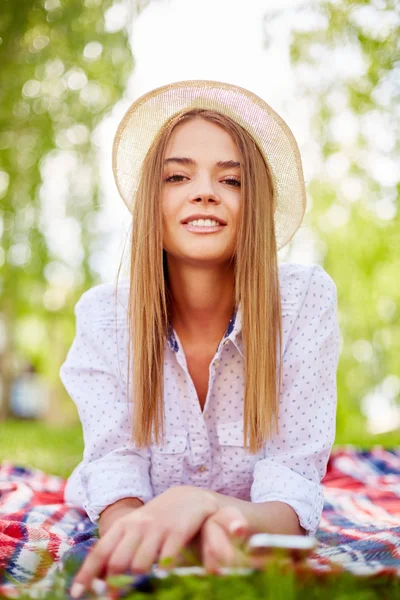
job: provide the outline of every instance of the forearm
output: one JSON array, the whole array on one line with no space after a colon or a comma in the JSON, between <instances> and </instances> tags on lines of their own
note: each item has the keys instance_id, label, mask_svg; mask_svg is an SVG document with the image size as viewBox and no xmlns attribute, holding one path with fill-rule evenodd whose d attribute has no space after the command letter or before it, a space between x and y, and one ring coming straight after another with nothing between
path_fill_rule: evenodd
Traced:
<instances>
[{"instance_id":1,"label":"forearm","mask_svg":"<svg viewBox=\"0 0 400 600\"><path fill-rule=\"evenodd\" d=\"M99 536L102 537L110 527L115 521L115 520L140 507L143 506L142 501L137 498L124 498L110 505L100 514L99 525Z\"/></svg>"},{"instance_id":2,"label":"forearm","mask_svg":"<svg viewBox=\"0 0 400 600\"><path fill-rule=\"evenodd\" d=\"M215 498L219 508L230 506L235 506L241 510L249 525L249 531L250 535L257 533L287 534L296 535L305 535L305 529L301 527L296 513L288 504L278 501L270 501L258 503L254 503L238 499L215 492L210 492Z\"/></svg>"}]
</instances>

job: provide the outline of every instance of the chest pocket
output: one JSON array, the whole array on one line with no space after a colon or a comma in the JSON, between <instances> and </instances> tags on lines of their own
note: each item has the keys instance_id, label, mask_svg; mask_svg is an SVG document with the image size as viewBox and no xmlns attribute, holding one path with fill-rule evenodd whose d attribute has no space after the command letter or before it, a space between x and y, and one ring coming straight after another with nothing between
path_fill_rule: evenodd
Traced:
<instances>
[{"instance_id":1,"label":"chest pocket","mask_svg":"<svg viewBox=\"0 0 400 600\"><path fill-rule=\"evenodd\" d=\"M187 443L187 431L178 432L174 432L173 437L166 435L166 440L164 445L160 446L153 445L151 449L151 459L150 476L154 494L157 495L172 486L181 484L183 477L184 461L186 453Z\"/></svg>"},{"instance_id":2,"label":"chest pocket","mask_svg":"<svg viewBox=\"0 0 400 600\"><path fill-rule=\"evenodd\" d=\"M220 453L222 476L224 486L236 496L245 497L249 496L253 478L253 473L254 467L257 461L264 457L262 449L255 454L251 454L244 446L244 439L243 420L217 425L217 432L220 449Z\"/></svg>"}]
</instances>

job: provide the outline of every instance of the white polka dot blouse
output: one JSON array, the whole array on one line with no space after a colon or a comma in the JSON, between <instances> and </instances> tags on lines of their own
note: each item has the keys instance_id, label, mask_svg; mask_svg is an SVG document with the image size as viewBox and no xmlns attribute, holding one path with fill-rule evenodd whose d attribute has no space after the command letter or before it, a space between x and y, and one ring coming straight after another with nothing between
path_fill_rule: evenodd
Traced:
<instances>
[{"instance_id":1,"label":"white polka dot blouse","mask_svg":"<svg viewBox=\"0 0 400 600\"><path fill-rule=\"evenodd\" d=\"M126 318L129 288L128 278L120 279L116 301L114 283L99 284L84 293L76 305L76 336L60 370L61 380L78 409L84 436L84 457L68 479L65 491L65 501L83 508L94 523L98 522L99 515L106 507L122 498L135 497L147 502L173 485L193 485L252 502L281 501L291 506L309 535L314 534L320 522L323 506L322 480L335 436L336 402L336 377L339 349L336 286L328 274L318 265L307 266L291 263L279 266L282 314L283 352L283 376L279 410L279 434L275 434L256 455L250 454L243 445L244 366L240 307L233 316L209 366L209 385L205 406L202 412L177 334L171 328L165 344L164 362L165 444L138 450L131 443L132 407L126 392L128 331Z\"/></svg>"}]
</instances>

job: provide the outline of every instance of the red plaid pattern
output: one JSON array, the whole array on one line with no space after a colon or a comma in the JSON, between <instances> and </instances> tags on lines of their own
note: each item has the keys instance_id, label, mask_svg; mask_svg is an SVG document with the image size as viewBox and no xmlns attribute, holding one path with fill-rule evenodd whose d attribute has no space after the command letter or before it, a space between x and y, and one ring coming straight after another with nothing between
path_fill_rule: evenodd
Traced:
<instances>
[{"instance_id":1,"label":"red plaid pattern","mask_svg":"<svg viewBox=\"0 0 400 600\"><path fill-rule=\"evenodd\" d=\"M392 574L400 576L400 448L393 450L375 447L369 451L362 451L349 447L333 449L328 465L327 473L323 481L325 498L324 510L317 534L319 548L308 560L308 567L317 572L326 572L334 570L346 570L358 575ZM0 466L0 593L10 597L18 597L18 584L26 584L31 589L48 589L62 557L67 551L93 536L95 528L82 509L63 503L64 480L35 469L19 467L4 461Z\"/></svg>"}]
</instances>

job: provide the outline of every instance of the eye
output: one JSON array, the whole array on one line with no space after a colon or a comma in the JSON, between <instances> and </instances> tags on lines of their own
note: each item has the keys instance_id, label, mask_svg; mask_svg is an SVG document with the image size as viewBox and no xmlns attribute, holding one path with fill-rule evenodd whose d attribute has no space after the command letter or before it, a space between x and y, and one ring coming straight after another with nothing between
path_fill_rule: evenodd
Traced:
<instances>
[{"instance_id":1,"label":"eye","mask_svg":"<svg viewBox=\"0 0 400 600\"><path fill-rule=\"evenodd\" d=\"M228 178L224 180L223 179L224 183L228 183L228 185L236 187L240 187L241 186L241 182L239 179L233 178Z\"/></svg>"},{"instance_id":2,"label":"eye","mask_svg":"<svg viewBox=\"0 0 400 600\"><path fill-rule=\"evenodd\" d=\"M182 179L187 179L185 176L177 174L174 174L164 179L165 182L178 182L184 180Z\"/></svg>"}]
</instances>

